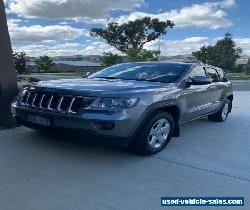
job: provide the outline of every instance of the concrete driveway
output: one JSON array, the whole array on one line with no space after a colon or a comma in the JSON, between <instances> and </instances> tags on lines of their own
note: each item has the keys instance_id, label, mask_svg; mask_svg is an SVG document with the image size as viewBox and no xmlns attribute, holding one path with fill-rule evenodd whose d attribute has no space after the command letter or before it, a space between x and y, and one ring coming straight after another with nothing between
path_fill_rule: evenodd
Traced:
<instances>
[{"instance_id":1,"label":"concrete driveway","mask_svg":"<svg viewBox=\"0 0 250 210\"><path fill-rule=\"evenodd\" d=\"M91 139L85 142L85 137L79 138L63 136L51 136L43 135L22 127L10 130L0 131L0 209L9 210L49 209L53 210L84 209L112 209L116 210L121 209L164 209L160 205L160 196L245 196L245 207L240 207L236 209L250 209L250 91L243 91L235 93L235 100L233 112L225 123L214 123L203 119L181 126L181 137L173 139L165 150L155 156L145 157L134 155L113 147L97 143L91 143ZM232 207L209 207L201 209L235 209ZM194 208L180 207L180 209L200 209Z\"/></svg>"}]
</instances>

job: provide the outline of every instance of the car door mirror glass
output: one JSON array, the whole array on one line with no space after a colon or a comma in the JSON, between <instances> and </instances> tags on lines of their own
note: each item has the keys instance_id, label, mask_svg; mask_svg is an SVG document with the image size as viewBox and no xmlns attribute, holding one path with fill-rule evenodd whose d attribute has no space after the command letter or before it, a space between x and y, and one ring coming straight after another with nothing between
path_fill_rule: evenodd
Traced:
<instances>
[{"instance_id":1,"label":"car door mirror glass","mask_svg":"<svg viewBox=\"0 0 250 210\"><path fill-rule=\"evenodd\" d=\"M194 77L190 77L186 80L186 84L187 86L196 85L205 85L210 84L212 83L211 78L209 78L205 76L192 76Z\"/></svg>"}]
</instances>

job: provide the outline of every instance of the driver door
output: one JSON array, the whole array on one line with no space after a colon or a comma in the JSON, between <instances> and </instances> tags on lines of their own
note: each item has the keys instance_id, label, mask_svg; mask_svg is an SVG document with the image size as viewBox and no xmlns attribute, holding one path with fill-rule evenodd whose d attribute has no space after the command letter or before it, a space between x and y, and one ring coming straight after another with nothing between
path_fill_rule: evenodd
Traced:
<instances>
[{"instance_id":1,"label":"driver door","mask_svg":"<svg viewBox=\"0 0 250 210\"><path fill-rule=\"evenodd\" d=\"M208 113L209 107L212 105L210 99L212 97L208 97L208 91L211 84L204 84L202 85L193 85L187 86L182 88L180 96L180 101L182 112L181 122L186 122L196 118L207 113ZM206 73L204 68L202 66L198 66L191 70L191 71L186 78L187 79L195 76L199 76L206 77Z\"/></svg>"}]
</instances>

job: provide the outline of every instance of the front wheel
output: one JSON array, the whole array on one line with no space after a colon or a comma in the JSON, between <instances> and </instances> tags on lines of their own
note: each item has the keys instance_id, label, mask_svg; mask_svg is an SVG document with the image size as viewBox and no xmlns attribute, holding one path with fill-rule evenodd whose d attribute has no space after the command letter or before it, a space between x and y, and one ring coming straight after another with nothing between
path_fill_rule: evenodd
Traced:
<instances>
[{"instance_id":1,"label":"front wheel","mask_svg":"<svg viewBox=\"0 0 250 210\"><path fill-rule=\"evenodd\" d=\"M169 113L158 111L159 112L155 112L153 116L151 116L133 141L132 144L138 153L150 155L158 152L165 148L172 136L173 131L174 121L172 117Z\"/></svg>"},{"instance_id":2,"label":"front wheel","mask_svg":"<svg viewBox=\"0 0 250 210\"><path fill-rule=\"evenodd\" d=\"M232 105L230 100L226 99L223 104L221 108L214 114L210 115L208 115L208 119L212 121L221 122L225 121L227 118L230 111L230 109Z\"/></svg>"}]
</instances>

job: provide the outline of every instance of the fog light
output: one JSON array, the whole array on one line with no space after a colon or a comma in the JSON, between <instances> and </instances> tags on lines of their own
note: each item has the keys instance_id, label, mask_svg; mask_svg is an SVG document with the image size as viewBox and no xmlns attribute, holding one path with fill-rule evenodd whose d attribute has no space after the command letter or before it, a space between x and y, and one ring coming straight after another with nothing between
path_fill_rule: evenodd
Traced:
<instances>
[{"instance_id":1,"label":"fog light","mask_svg":"<svg viewBox=\"0 0 250 210\"><path fill-rule=\"evenodd\" d=\"M115 126L115 124L111 122L94 122L93 125L98 129L108 130L112 130Z\"/></svg>"}]
</instances>

